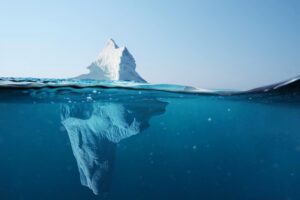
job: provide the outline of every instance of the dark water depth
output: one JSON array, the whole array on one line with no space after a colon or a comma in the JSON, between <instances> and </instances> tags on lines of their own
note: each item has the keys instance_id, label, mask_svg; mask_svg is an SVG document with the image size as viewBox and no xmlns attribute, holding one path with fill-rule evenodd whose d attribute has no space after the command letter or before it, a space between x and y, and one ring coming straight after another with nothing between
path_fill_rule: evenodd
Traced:
<instances>
[{"instance_id":1,"label":"dark water depth","mask_svg":"<svg viewBox=\"0 0 300 200\"><path fill-rule=\"evenodd\" d=\"M250 93L231 95L173 93L155 90L89 87L85 88L62 87L58 88L0 88L0 200L64 200L68 199L79 200L105 199L112 200L155 200L176 199L203 200L296 200L300 199L300 114L299 87L289 85L288 89L262 93L255 91Z\"/></svg>"}]
</instances>

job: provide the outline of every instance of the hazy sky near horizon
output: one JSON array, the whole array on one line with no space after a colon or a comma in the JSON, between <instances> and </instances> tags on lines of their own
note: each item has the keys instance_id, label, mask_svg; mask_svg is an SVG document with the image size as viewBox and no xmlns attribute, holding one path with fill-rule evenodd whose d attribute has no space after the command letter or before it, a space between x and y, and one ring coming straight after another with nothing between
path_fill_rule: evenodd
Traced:
<instances>
[{"instance_id":1,"label":"hazy sky near horizon","mask_svg":"<svg viewBox=\"0 0 300 200\"><path fill-rule=\"evenodd\" d=\"M125 1L79 0L46 0L8 1L0 0L0 76L69 78L87 72L86 67L94 60L109 38L113 38L120 46L126 45L137 61L137 70L147 81L155 83L173 83L189 85L205 88L246 89L286 79L300 74L300 0L192 0L177 1L165 0Z\"/></svg>"}]
</instances>

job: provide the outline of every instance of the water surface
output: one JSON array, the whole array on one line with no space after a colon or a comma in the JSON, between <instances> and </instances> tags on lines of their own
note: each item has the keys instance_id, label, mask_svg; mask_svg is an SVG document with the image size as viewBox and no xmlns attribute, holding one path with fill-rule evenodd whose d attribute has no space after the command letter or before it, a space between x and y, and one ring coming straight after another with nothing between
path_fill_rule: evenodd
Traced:
<instances>
[{"instance_id":1,"label":"water surface","mask_svg":"<svg viewBox=\"0 0 300 200\"><path fill-rule=\"evenodd\" d=\"M187 87L170 85L142 85L131 83L97 83L92 81L72 82L58 80L26 79L1 79L0 86L0 200L67 199L109 199L113 200L126 199L148 200L153 199L178 199L239 200L270 199L275 200L290 199L300 199L300 134L299 130L300 118L299 83L296 81L271 90L262 89L245 92L230 92L199 90Z\"/></svg>"}]
</instances>

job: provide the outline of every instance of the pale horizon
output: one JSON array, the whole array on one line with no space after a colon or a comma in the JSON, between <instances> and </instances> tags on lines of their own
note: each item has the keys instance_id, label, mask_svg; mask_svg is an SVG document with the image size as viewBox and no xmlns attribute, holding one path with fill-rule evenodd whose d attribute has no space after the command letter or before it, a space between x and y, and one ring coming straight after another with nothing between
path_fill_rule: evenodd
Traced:
<instances>
[{"instance_id":1,"label":"pale horizon","mask_svg":"<svg viewBox=\"0 0 300 200\"><path fill-rule=\"evenodd\" d=\"M282 81L300 75L300 40L299 11L300 3L294 0L284 1L269 1L265 2L257 1L196 1L176 2L169 1L163 2L157 1L132 3L97 1L82 2L78 1L47 1L41 5L32 0L16 4L12 2L2 2L0 10L0 23L1 27L0 38L0 77L70 78L87 72L86 68L97 56L106 43L108 39L113 38L119 46L126 46L136 60L138 73L150 83L158 83L179 84L211 89L249 89Z\"/></svg>"}]
</instances>

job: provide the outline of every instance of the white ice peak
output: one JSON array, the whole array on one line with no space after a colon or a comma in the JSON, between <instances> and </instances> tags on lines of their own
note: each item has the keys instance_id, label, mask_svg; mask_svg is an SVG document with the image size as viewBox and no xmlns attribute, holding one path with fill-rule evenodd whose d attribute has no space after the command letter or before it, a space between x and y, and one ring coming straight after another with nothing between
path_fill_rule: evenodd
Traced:
<instances>
[{"instance_id":1,"label":"white ice peak","mask_svg":"<svg viewBox=\"0 0 300 200\"><path fill-rule=\"evenodd\" d=\"M118 46L113 39L109 39L106 46L108 46L106 47L110 46L114 48L120 48Z\"/></svg>"},{"instance_id":2,"label":"white ice peak","mask_svg":"<svg viewBox=\"0 0 300 200\"><path fill-rule=\"evenodd\" d=\"M136 67L135 60L126 47L119 47L112 38L107 43L106 47L102 50L95 61L91 63L91 65L87 67L90 72L87 74L83 74L75 78L79 79L84 79L107 80L117 80L126 81L147 82L135 71Z\"/></svg>"}]
</instances>

